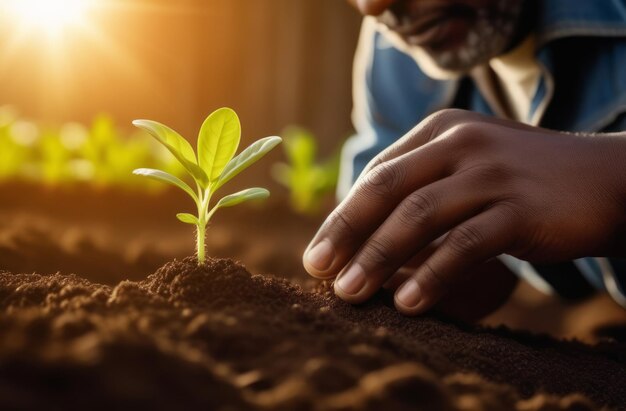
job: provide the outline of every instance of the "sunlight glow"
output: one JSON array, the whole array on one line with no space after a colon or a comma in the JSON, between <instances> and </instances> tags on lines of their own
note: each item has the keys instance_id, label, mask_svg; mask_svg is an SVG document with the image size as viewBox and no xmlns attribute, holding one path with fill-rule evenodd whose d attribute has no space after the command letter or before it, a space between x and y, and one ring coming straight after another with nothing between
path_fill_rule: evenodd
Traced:
<instances>
[{"instance_id":1,"label":"sunlight glow","mask_svg":"<svg viewBox=\"0 0 626 411\"><path fill-rule=\"evenodd\" d=\"M6 14L14 18L16 22L23 30L34 31L39 31L44 35L48 37L58 37L67 29L85 24L89 12L96 0L0 0Z\"/></svg>"},{"instance_id":2,"label":"sunlight glow","mask_svg":"<svg viewBox=\"0 0 626 411\"><path fill-rule=\"evenodd\" d=\"M51 113L65 113L72 104L80 106L76 99L103 95L108 96L112 82L118 81L130 87L152 93L154 99L165 99L165 90L158 72L144 60L152 58L159 50L152 41L142 41L142 33L146 32L153 36L156 21L166 21L171 18L179 20L206 12L207 6L197 7L186 2L155 0L0 0L0 79L16 78L10 89L19 99L21 87L30 101L36 101L42 112Z\"/></svg>"}]
</instances>

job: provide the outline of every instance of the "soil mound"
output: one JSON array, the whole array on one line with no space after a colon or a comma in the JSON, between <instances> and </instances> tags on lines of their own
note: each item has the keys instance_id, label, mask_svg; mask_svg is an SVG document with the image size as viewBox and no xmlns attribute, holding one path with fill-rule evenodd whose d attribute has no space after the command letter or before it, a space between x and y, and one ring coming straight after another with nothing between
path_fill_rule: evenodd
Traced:
<instances>
[{"instance_id":1,"label":"soil mound","mask_svg":"<svg viewBox=\"0 0 626 411\"><path fill-rule=\"evenodd\" d=\"M0 409L150 407L154 409L195 408L222 410L270 409L275 410L503 410L596 410L603 406L622 409L626 395L626 349L616 343L593 347L574 342L560 342L548 338L490 329L461 327L430 316L411 319L400 316L380 298L361 307L352 307L336 299L325 284L311 294L287 281L249 274L244 267L230 260L211 259L201 268L190 258L166 264L142 282L124 281L113 287L96 284L75 276L0 273Z\"/></svg>"}]
</instances>

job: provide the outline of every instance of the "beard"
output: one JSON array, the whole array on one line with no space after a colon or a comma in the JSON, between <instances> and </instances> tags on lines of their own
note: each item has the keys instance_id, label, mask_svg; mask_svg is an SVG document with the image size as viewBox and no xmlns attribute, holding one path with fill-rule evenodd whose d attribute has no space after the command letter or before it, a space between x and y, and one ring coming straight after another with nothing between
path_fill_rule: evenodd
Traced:
<instances>
[{"instance_id":1,"label":"beard","mask_svg":"<svg viewBox=\"0 0 626 411\"><path fill-rule=\"evenodd\" d=\"M456 75L467 73L473 68L487 62L492 58L502 54L510 48L517 33L522 11L522 0L497 0L488 7L484 7L477 10L471 26L468 30L466 35L451 48L419 46L409 44L396 33L389 29L383 30L394 44L415 58L421 66L426 60L426 65L435 66L434 71ZM394 20L395 16L390 16L391 11L387 11L379 17L379 21L385 27L385 20L390 18Z\"/></svg>"}]
</instances>

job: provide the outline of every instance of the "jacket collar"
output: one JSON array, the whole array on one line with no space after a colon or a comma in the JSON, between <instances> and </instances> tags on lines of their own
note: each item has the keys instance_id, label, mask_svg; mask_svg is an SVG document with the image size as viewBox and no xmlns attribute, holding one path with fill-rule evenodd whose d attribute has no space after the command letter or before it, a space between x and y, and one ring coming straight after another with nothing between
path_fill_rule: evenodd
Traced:
<instances>
[{"instance_id":1,"label":"jacket collar","mask_svg":"<svg viewBox=\"0 0 626 411\"><path fill-rule=\"evenodd\" d=\"M536 33L539 47L551 41L566 37L579 36L589 36L612 37L626 36L626 0L575 0L575 7L572 0L528 0L537 2L538 17Z\"/></svg>"}]
</instances>

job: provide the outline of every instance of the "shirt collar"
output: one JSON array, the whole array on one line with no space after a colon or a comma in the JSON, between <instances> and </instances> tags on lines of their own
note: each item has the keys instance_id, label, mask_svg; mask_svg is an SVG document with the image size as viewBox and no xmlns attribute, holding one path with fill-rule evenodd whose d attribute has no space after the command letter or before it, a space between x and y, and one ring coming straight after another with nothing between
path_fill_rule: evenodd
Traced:
<instances>
[{"instance_id":1,"label":"shirt collar","mask_svg":"<svg viewBox=\"0 0 626 411\"><path fill-rule=\"evenodd\" d=\"M599 36L603 37L626 36L626 2L622 0L576 0L574 6L572 0L529 0L536 1L538 10L536 36L540 46L557 39L575 36Z\"/></svg>"}]
</instances>

